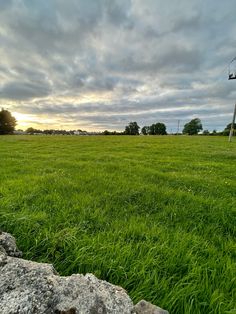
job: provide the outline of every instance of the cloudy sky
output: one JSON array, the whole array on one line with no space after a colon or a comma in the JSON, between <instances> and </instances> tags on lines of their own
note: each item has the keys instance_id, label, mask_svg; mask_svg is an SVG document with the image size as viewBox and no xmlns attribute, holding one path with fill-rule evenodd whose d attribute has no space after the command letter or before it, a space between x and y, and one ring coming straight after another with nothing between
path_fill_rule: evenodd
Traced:
<instances>
[{"instance_id":1,"label":"cloudy sky","mask_svg":"<svg viewBox=\"0 0 236 314\"><path fill-rule=\"evenodd\" d=\"M18 120L18 128L36 127L41 129L52 128L98 130L123 130L129 121L137 121L140 126L149 125L155 122L165 122L169 131L176 131L179 119L181 127L192 118L198 117L202 120L204 128L221 130L231 121L233 108L236 97L236 80L227 81L228 70L227 66L230 60L236 56L236 0L86 0L0 0L0 106L11 111Z\"/></svg>"}]
</instances>

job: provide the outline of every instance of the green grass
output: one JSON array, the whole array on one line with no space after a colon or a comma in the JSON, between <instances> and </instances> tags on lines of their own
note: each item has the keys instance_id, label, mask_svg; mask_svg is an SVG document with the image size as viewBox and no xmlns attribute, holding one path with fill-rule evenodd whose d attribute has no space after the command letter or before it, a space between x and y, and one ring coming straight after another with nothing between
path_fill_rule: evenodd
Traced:
<instances>
[{"instance_id":1,"label":"green grass","mask_svg":"<svg viewBox=\"0 0 236 314\"><path fill-rule=\"evenodd\" d=\"M226 137L141 137L116 136L78 137L48 136L0 136L0 147L1 172L0 181L0 229L10 232L17 238L17 242L25 257L36 261L53 263L60 274L67 275L78 272L82 273L91 272L101 278L124 287L136 302L143 298L168 310L172 313L236 313L236 251L235 242L236 208L236 142L228 143Z\"/></svg>"}]
</instances>

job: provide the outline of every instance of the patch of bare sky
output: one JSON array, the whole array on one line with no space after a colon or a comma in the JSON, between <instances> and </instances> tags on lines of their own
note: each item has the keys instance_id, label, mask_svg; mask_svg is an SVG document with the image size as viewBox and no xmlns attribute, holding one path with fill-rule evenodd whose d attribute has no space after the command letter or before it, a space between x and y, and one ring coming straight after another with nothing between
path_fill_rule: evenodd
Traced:
<instances>
[{"instance_id":1,"label":"patch of bare sky","mask_svg":"<svg viewBox=\"0 0 236 314\"><path fill-rule=\"evenodd\" d=\"M159 121L167 124L169 131L177 129L177 120L181 120L182 124L195 117L201 118L205 128L221 130L231 119L231 114L236 96L236 83L227 81L226 63L236 55L236 23L235 18L236 4L234 0L217 1L189 0L95 0L53 0L47 1L25 0L0 0L0 105L15 113L18 120L18 128L31 126L44 128L53 127L57 128L98 130L111 129L122 130L129 121L136 120L141 126Z\"/></svg>"}]
</instances>

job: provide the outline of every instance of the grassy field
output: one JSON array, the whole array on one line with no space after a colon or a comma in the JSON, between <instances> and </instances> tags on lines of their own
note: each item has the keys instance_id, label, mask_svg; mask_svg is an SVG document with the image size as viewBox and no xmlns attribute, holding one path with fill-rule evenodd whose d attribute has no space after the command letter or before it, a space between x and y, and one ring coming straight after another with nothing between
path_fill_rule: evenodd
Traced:
<instances>
[{"instance_id":1,"label":"grassy field","mask_svg":"<svg viewBox=\"0 0 236 314\"><path fill-rule=\"evenodd\" d=\"M235 242L236 208L236 143L228 143L226 137L156 137L100 136L94 137L34 136L0 136L1 181L0 188L0 229L12 233L17 239L19 248L25 252L24 257L39 261L53 263L56 269L63 275L91 272L101 278L122 286L127 290L135 302L144 298L174 313L236 313L236 251Z\"/></svg>"}]
</instances>

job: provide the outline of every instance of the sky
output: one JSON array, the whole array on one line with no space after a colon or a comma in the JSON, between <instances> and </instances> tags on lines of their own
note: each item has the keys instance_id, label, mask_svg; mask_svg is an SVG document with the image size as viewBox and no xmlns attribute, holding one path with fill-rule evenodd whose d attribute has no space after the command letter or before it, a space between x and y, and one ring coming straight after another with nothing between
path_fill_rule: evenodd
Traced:
<instances>
[{"instance_id":1,"label":"sky","mask_svg":"<svg viewBox=\"0 0 236 314\"><path fill-rule=\"evenodd\" d=\"M166 124L169 132L176 132L179 120L181 129L187 121L197 117L201 119L204 129L213 130L222 130L232 119L233 109L236 98L236 80L228 81L228 64L236 55L236 0L79 0L0 0L0 107L11 111L18 121L17 128L25 129L29 127L44 129L54 128L71 130L80 129L91 131L114 130L123 130L130 121L137 121L140 127L161 121Z\"/></svg>"}]
</instances>

